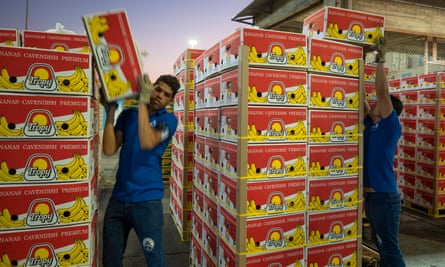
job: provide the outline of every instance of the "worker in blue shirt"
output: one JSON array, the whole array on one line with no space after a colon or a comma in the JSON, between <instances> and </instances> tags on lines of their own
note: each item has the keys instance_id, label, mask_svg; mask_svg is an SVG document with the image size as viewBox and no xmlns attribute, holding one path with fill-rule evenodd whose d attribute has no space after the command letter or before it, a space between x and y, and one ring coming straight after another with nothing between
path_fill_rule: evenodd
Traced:
<instances>
[{"instance_id":1,"label":"worker in blue shirt","mask_svg":"<svg viewBox=\"0 0 445 267\"><path fill-rule=\"evenodd\" d=\"M162 199L164 195L164 188L161 159L177 127L177 118L164 108L172 102L180 85L176 77L171 75L160 75L153 85L146 74L139 79L141 90L138 107L129 108L122 111L114 123L116 104L107 102L102 98L101 102L107 113L103 133L103 153L107 156L114 155L120 148L119 164L116 176L116 181L105 214L103 225L103 267L123 266L123 259L130 230L134 229L143 250L147 265L151 267L166 267L163 244L163 214Z\"/></svg>"},{"instance_id":2,"label":"worker in blue shirt","mask_svg":"<svg viewBox=\"0 0 445 267\"><path fill-rule=\"evenodd\" d=\"M371 108L365 100L364 159L363 173L364 175L364 199L365 213L371 227L371 234L380 255L380 267L404 267L405 265L398 241L401 207L401 196L399 192L394 172L394 159L397 145L402 133L402 127L398 117L401 113L403 109L403 104L397 97L389 93L388 83L384 68L385 44L384 39L379 39L376 46L376 66L375 89L377 98L375 103Z\"/></svg>"}]
</instances>

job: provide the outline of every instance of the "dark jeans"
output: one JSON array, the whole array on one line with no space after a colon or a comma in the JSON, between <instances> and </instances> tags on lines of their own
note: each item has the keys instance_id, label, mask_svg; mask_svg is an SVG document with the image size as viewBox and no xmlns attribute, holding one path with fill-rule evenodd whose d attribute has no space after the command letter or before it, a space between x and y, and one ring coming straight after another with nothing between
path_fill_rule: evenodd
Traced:
<instances>
[{"instance_id":1,"label":"dark jeans","mask_svg":"<svg viewBox=\"0 0 445 267\"><path fill-rule=\"evenodd\" d=\"M143 250L147 265L150 267L165 267L165 261L163 239L163 227L164 223L163 216L163 209L161 200L135 203L126 203L114 199L110 199L105 214L103 226L103 267L123 267L123 258L125 251L130 230L134 228Z\"/></svg>"},{"instance_id":2,"label":"dark jeans","mask_svg":"<svg viewBox=\"0 0 445 267\"><path fill-rule=\"evenodd\" d=\"M380 267L405 267L405 265L402 254L399 247L398 240L399 227L400 221L401 206L400 193L389 193L373 192L364 194L365 200L365 212L371 226L371 231L372 237L379 250L380 256Z\"/></svg>"}]
</instances>

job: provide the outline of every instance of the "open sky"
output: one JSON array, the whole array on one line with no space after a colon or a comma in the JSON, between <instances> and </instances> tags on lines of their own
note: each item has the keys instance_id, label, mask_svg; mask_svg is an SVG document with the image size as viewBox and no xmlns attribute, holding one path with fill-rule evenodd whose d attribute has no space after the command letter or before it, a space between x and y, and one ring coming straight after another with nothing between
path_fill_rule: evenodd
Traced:
<instances>
[{"instance_id":1,"label":"open sky","mask_svg":"<svg viewBox=\"0 0 445 267\"><path fill-rule=\"evenodd\" d=\"M248 25L232 21L232 17L249 5L254 0L227 0L221 1L209 0L74 0L28 0L28 21L27 30L44 31L55 28L56 23L61 23L65 29L81 34L86 33L81 19L83 15L118 9L126 9L133 36L142 50L147 51L148 55L144 59L144 71L149 74L152 80L156 79L159 74L172 73L174 60L185 50L191 47L188 40L195 39L197 43L194 48L207 49L240 27L248 27ZM0 28L13 28L21 30L26 29L26 0L0 0Z\"/></svg>"}]
</instances>

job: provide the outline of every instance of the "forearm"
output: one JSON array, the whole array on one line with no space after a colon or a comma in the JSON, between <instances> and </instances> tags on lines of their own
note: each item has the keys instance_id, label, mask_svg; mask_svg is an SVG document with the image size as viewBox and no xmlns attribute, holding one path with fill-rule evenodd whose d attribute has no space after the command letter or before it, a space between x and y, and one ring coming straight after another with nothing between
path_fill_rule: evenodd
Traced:
<instances>
[{"instance_id":1,"label":"forearm","mask_svg":"<svg viewBox=\"0 0 445 267\"><path fill-rule=\"evenodd\" d=\"M386 75L384 68L384 63L382 63L378 62L376 68L376 75L375 86L376 94L378 99L381 98L385 97L390 94L389 93L388 87L388 83Z\"/></svg>"},{"instance_id":2,"label":"forearm","mask_svg":"<svg viewBox=\"0 0 445 267\"><path fill-rule=\"evenodd\" d=\"M155 132L151 127L149 121L149 114L148 109L146 104L140 102L138 108L138 130L139 138L141 149L151 149L155 146L156 142L155 136Z\"/></svg>"},{"instance_id":3,"label":"forearm","mask_svg":"<svg viewBox=\"0 0 445 267\"><path fill-rule=\"evenodd\" d=\"M115 109L113 108L107 112L107 114L104 126L103 137L103 153L106 155L113 155L116 151L117 150L116 146L116 136L114 128L114 123Z\"/></svg>"}]
</instances>

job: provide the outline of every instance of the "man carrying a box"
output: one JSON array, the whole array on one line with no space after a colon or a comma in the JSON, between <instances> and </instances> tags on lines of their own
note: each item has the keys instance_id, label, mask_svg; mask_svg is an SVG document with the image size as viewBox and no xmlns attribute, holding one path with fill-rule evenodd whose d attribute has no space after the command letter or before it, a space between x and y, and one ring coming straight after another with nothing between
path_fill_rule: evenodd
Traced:
<instances>
[{"instance_id":1,"label":"man carrying a box","mask_svg":"<svg viewBox=\"0 0 445 267\"><path fill-rule=\"evenodd\" d=\"M116 181L106 211L103 224L103 267L123 266L123 259L130 230L134 228L143 249L147 265L151 267L166 267L163 243L163 214L162 199L164 195L164 186L162 176L161 159L177 127L178 119L164 108L172 102L180 85L176 77L171 75L161 75L152 85L147 74L139 78L140 92L138 108L128 108L119 115L116 124L114 122L116 103L107 103L102 96L101 100L106 112L106 118L103 135L103 151L105 155L110 156L116 153L120 148L119 165L116 176Z\"/></svg>"},{"instance_id":2,"label":"man carrying a box","mask_svg":"<svg viewBox=\"0 0 445 267\"><path fill-rule=\"evenodd\" d=\"M380 267L404 267L405 265L398 241L401 207L401 200L394 172L394 160L397 144L401 136L402 127L398 117L401 113L403 109L403 103L395 96L389 94L388 83L384 69L384 54L385 44L384 39L378 39L376 49L376 70L375 87L377 100L371 109L365 99L364 160L364 197L365 213L371 227L371 232L373 239L377 246L380 256Z\"/></svg>"}]
</instances>

